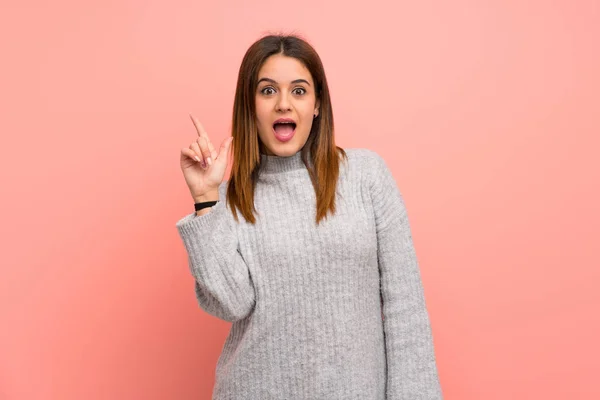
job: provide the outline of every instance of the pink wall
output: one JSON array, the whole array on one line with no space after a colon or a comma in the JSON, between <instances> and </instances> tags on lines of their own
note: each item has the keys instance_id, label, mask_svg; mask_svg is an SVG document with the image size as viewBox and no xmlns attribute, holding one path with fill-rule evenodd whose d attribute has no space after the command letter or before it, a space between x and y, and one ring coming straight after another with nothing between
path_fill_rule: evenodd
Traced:
<instances>
[{"instance_id":1,"label":"pink wall","mask_svg":"<svg viewBox=\"0 0 600 400\"><path fill-rule=\"evenodd\" d=\"M446 399L567 399L600 398L597 382L600 328L599 300L600 166L596 158L600 145L600 7L597 1L537 1L369 2L367 7L341 1L267 2L118 1L100 2L11 2L0 7L1 66L0 109L2 200L0 302L0 399L210 399L216 361L230 325L204 313L196 304L185 252L174 224L193 207L179 167L179 150L196 136L187 113L194 112L218 144L228 132L237 68L248 45L266 31L282 29L306 34L323 57L333 94L338 143L344 147L366 147L380 152L389 163L406 198L432 322L441 381Z\"/></svg>"}]
</instances>

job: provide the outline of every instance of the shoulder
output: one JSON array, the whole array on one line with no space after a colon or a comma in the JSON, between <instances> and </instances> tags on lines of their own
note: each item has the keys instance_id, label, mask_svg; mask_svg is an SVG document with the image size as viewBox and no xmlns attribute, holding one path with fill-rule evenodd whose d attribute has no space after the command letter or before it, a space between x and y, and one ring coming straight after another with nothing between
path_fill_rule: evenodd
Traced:
<instances>
[{"instance_id":1,"label":"shoulder","mask_svg":"<svg viewBox=\"0 0 600 400\"><path fill-rule=\"evenodd\" d=\"M366 148L346 148L345 151L348 157L349 162L356 166L363 167L378 167L385 166L385 162L383 158L379 153L374 150Z\"/></svg>"},{"instance_id":2,"label":"shoulder","mask_svg":"<svg viewBox=\"0 0 600 400\"><path fill-rule=\"evenodd\" d=\"M348 156L349 159L355 160L355 162L364 162L369 160L373 160L377 158L381 158L379 154L375 151L367 148L344 148L344 150Z\"/></svg>"},{"instance_id":3,"label":"shoulder","mask_svg":"<svg viewBox=\"0 0 600 400\"><path fill-rule=\"evenodd\" d=\"M390 173L387 163L379 153L374 150L365 148L348 148L344 149L347 155L347 164L348 172L354 175L359 175L362 183L370 187L381 177Z\"/></svg>"}]
</instances>

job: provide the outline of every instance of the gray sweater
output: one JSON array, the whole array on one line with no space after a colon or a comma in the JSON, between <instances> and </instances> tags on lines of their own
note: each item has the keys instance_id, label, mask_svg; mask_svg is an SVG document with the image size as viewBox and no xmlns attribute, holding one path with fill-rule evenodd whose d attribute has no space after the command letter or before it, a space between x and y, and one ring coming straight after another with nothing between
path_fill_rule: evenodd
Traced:
<instances>
[{"instance_id":1,"label":"gray sweater","mask_svg":"<svg viewBox=\"0 0 600 400\"><path fill-rule=\"evenodd\" d=\"M221 201L206 215L188 214L175 224L188 254L190 270L195 279L195 294L201 308L207 313L233 323L217 363L213 399L232 400L358 399L363 400L442 399L428 313L405 205L394 179L384 160L373 150L347 148L348 162L342 162L336 198L337 214L316 225L315 193L299 152L290 157L262 156L261 173L255 192L255 206L258 212L256 225L248 224L238 211L240 222L236 223L225 201L226 180L219 188Z\"/></svg>"}]
</instances>

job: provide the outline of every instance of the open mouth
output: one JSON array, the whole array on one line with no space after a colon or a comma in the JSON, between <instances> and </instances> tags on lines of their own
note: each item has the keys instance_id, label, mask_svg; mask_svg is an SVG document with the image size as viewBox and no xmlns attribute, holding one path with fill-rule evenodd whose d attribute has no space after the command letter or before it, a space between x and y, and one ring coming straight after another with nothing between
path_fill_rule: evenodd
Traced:
<instances>
[{"instance_id":1,"label":"open mouth","mask_svg":"<svg viewBox=\"0 0 600 400\"><path fill-rule=\"evenodd\" d=\"M283 122L277 122L273 124L273 128L275 135L279 140L284 141L291 139L293 137L296 127L296 123L291 121L287 121Z\"/></svg>"}]
</instances>

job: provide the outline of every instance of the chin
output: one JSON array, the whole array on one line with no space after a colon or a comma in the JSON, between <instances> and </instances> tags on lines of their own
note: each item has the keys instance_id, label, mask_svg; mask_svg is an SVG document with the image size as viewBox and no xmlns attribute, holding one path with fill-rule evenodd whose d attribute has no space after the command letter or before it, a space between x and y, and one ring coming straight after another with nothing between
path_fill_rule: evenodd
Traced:
<instances>
[{"instance_id":1,"label":"chin","mask_svg":"<svg viewBox=\"0 0 600 400\"><path fill-rule=\"evenodd\" d=\"M278 143L271 143L267 148L273 155L281 157L289 157L294 155L298 152L302 150L303 147L306 142L299 144L293 140L285 143L276 142Z\"/></svg>"},{"instance_id":2,"label":"chin","mask_svg":"<svg viewBox=\"0 0 600 400\"><path fill-rule=\"evenodd\" d=\"M301 150L295 146L279 146L279 148L275 149L275 151L271 150L276 156L283 157L288 157L292 156Z\"/></svg>"}]
</instances>

